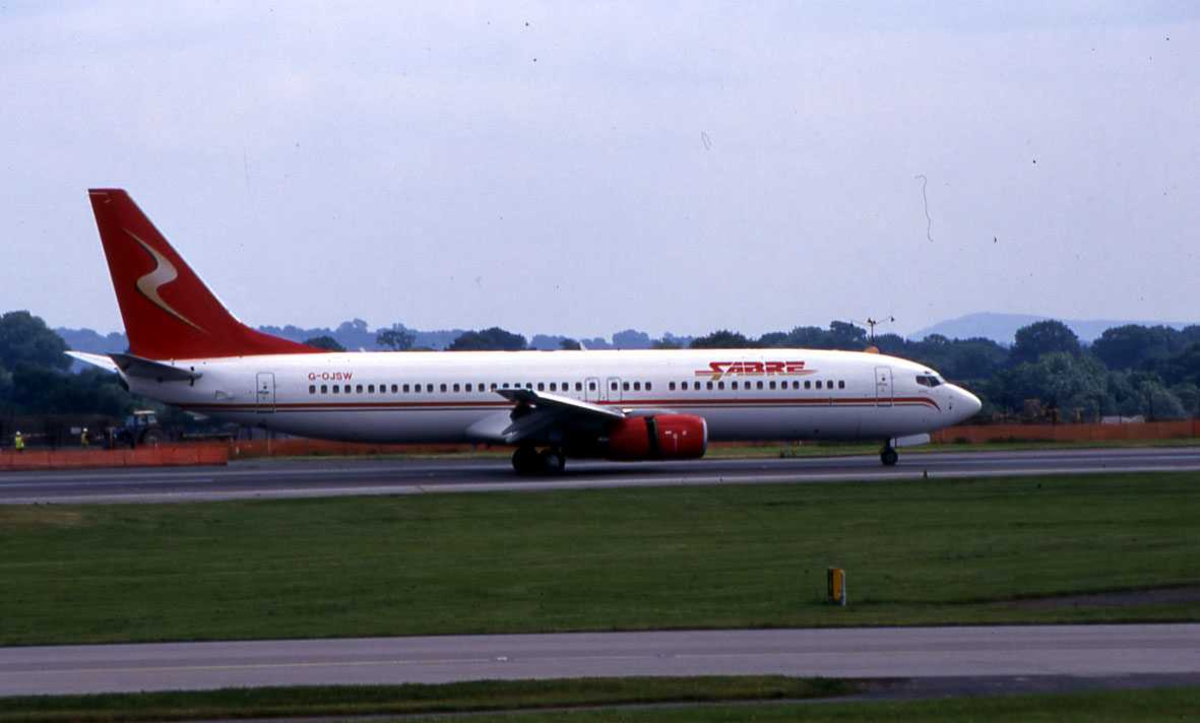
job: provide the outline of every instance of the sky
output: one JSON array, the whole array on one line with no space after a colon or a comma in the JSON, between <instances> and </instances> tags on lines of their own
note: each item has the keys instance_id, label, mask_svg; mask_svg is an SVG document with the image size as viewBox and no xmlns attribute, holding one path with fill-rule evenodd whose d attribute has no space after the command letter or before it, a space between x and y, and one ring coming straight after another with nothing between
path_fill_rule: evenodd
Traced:
<instances>
[{"instance_id":1,"label":"sky","mask_svg":"<svg viewBox=\"0 0 1200 723\"><path fill-rule=\"evenodd\" d=\"M893 316L901 334L977 310L1061 317L1200 321L1196 298L1200 241L1200 4L1189 2L972 2L598 3L0 2L0 310L29 309L52 325L117 331L122 327L85 189L122 186L236 315L248 323L329 327L350 318L422 329L504 327L518 332L597 336L625 328L690 335L728 327L751 335L840 319Z\"/></svg>"}]
</instances>

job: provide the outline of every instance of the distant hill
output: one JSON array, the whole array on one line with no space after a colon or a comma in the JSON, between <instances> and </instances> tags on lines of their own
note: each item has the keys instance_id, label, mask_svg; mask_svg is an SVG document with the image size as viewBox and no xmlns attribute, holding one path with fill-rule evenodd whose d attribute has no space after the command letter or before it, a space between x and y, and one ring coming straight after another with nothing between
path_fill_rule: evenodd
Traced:
<instances>
[{"instance_id":1,"label":"distant hill","mask_svg":"<svg viewBox=\"0 0 1200 723\"><path fill-rule=\"evenodd\" d=\"M939 334L951 339L961 339L979 337L987 338L1008 345L1014 342L1016 331L1027 325L1052 318L1043 316L981 312L967 315L941 322L908 335L909 339L920 340L931 334ZM1090 343L1103 334L1109 328L1130 324L1149 326L1163 325L1179 329L1191 325L1187 322L1134 320L1083 320L1059 319L1073 330L1083 343Z\"/></svg>"}]
</instances>

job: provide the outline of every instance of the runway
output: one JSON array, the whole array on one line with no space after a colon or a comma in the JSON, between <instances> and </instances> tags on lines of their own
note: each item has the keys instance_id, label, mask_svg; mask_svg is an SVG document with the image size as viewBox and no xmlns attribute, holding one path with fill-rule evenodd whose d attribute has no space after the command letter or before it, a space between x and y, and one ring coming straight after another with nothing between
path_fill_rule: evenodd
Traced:
<instances>
[{"instance_id":1,"label":"runway","mask_svg":"<svg viewBox=\"0 0 1200 723\"><path fill-rule=\"evenodd\" d=\"M694 461L633 463L573 462L562 477L517 478L505 459L358 459L236 462L227 467L94 470L0 473L0 504L144 503L341 496L586 489L649 486L867 481L880 482L905 480L1043 474L1174 471L1200 471L1200 446L1192 447L905 454L897 467L884 468L874 456L773 459L706 459Z\"/></svg>"},{"instance_id":2,"label":"runway","mask_svg":"<svg viewBox=\"0 0 1200 723\"><path fill-rule=\"evenodd\" d=\"M48 694L280 685L433 683L483 679L517 679L607 676L671 676L767 674L861 678L953 678L999 676L1073 676L1200 675L1200 624L1158 625L1124 625L688 631L541 635L470 636L9 648L0 648L0 695Z\"/></svg>"}]
</instances>

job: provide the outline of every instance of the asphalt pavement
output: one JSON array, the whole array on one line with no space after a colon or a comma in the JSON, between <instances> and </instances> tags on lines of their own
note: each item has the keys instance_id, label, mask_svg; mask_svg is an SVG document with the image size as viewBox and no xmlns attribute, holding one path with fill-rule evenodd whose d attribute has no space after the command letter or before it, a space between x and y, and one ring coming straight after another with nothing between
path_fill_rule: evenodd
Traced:
<instances>
[{"instance_id":1,"label":"asphalt pavement","mask_svg":"<svg viewBox=\"0 0 1200 723\"><path fill-rule=\"evenodd\" d=\"M1003 676L1056 677L1194 676L1200 673L1200 624L1161 624L1157 625L1121 625L739 630L467 636L0 648L0 695L206 689L235 686L432 683L485 679L522 679L605 676L676 676L770 674L859 678L985 678Z\"/></svg>"},{"instance_id":2,"label":"asphalt pavement","mask_svg":"<svg viewBox=\"0 0 1200 723\"><path fill-rule=\"evenodd\" d=\"M354 459L234 462L224 467L83 470L0 473L0 504L184 502L241 499L550 490L655 486L863 481L882 482L906 480L1044 474L1175 471L1200 471L1200 447L1135 448L903 454L897 467L883 467L875 456L768 459L706 459L684 462L613 463L571 461L564 476L518 478L504 458Z\"/></svg>"}]
</instances>

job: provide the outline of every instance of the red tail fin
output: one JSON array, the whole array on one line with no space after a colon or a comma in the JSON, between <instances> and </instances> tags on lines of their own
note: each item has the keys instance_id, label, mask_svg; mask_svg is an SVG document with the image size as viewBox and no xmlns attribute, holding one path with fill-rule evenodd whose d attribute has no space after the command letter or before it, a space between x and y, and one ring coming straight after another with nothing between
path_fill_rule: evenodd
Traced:
<instances>
[{"instance_id":1,"label":"red tail fin","mask_svg":"<svg viewBox=\"0 0 1200 723\"><path fill-rule=\"evenodd\" d=\"M317 353L321 350L265 334L245 326L230 314L168 243L123 189L92 189L89 193L132 353L149 359L176 359L296 353Z\"/></svg>"}]
</instances>

